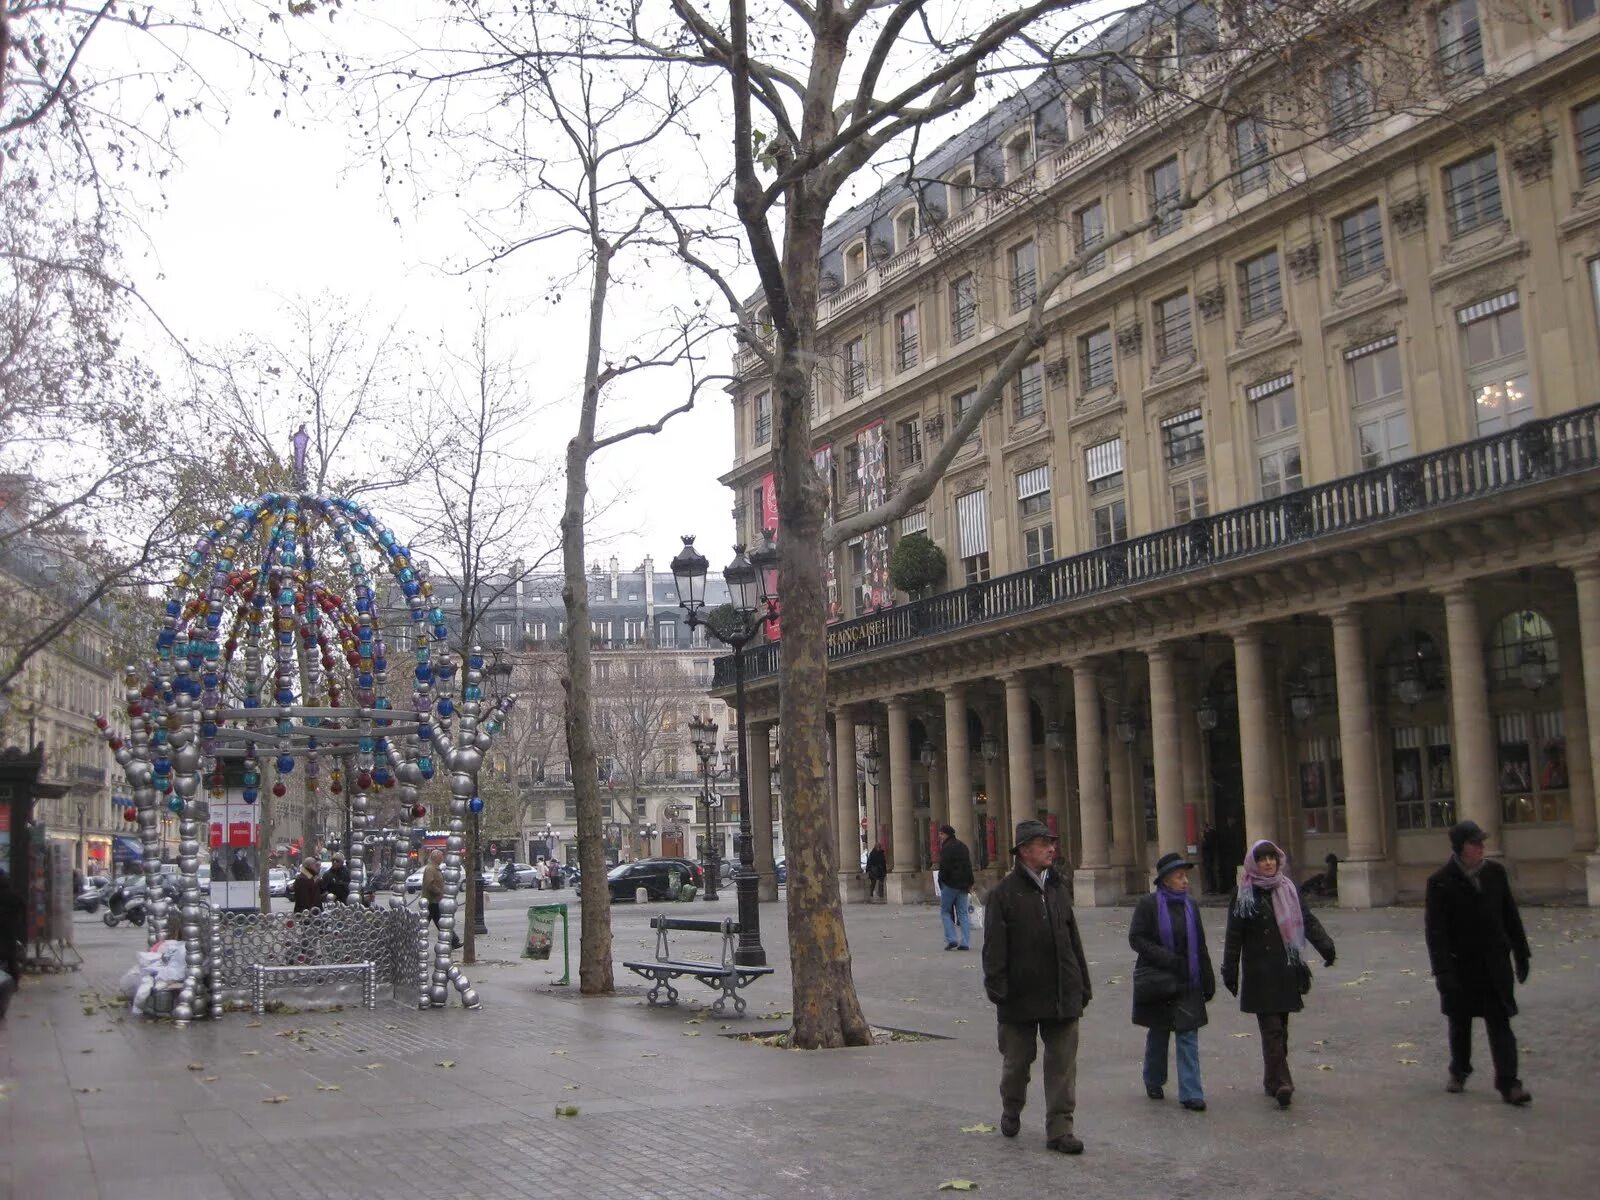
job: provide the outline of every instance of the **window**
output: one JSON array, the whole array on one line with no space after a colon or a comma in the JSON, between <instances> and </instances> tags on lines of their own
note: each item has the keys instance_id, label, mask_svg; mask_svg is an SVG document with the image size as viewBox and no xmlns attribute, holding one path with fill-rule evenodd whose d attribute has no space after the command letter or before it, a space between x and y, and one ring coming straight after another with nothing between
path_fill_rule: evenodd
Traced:
<instances>
[{"instance_id":1,"label":"window","mask_svg":"<svg viewBox=\"0 0 1600 1200\"><path fill-rule=\"evenodd\" d=\"M1100 123L1103 115L1098 89L1090 88L1076 96L1073 102L1073 111L1076 127L1076 132L1080 135L1091 130Z\"/></svg>"},{"instance_id":2,"label":"window","mask_svg":"<svg viewBox=\"0 0 1600 1200\"><path fill-rule=\"evenodd\" d=\"M1293 375L1285 375L1248 389L1246 394L1251 410L1255 437L1261 498L1269 499L1297 490L1303 485Z\"/></svg>"},{"instance_id":3,"label":"window","mask_svg":"<svg viewBox=\"0 0 1600 1200\"><path fill-rule=\"evenodd\" d=\"M896 313L894 320L895 342L895 358L897 370L902 371L909 370L917 365L919 349L918 344L918 310L913 306Z\"/></svg>"},{"instance_id":4,"label":"window","mask_svg":"<svg viewBox=\"0 0 1600 1200\"><path fill-rule=\"evenodd\" d=\"M1209 510L1208 482L1205 470L1204 420L1202 410L1198 407L1177 414L1162 421L1161 427L1164 457L1168 473L1169 489L1173 504L1173 518L1176 523L1182 523L1207 514Z\"/></svg>"},{"instance_id":5,"label":"window","mask_svg":"<svg viewBox=\"0 0 1600 1200\"><path fill-rule=\"evenodd\" d=\"M961 422L975 401L977 393L977 388L969 388L953 396L951 401L952 415L952 430ZM981 445L981 432L982 426L981 421L969 440L968 444L972 446Z\"/></svg>"},{"instance_id":6,"label":"window","mask_svg":"<svg viewBox=\"0 0 1600 1200\"><path fill-rule=\"evenodd\" d=\"M903 211L896 217L894 222L896 250L902 251L908 248L916 239L918 235L918 213L914 206Z\"/></svg>"},{"instance_id":7,"label":"window","mask_svg":"<svg viewBox=\"0 0 1600 1200\"><path fill-rule=\"evenodd\" d=\"M1242 195L1262 187L1268 182L1270 153L1265 125L1259 116L1251 115L1235 120L1230 127L1230 145L1236 179L1234 185L1235 195Z\"/></svg>"},{"instance_id":8,"label":"window","mask_svg":"<svg viewBox=\"0 0 1600 1200\"><path fill-rule=\"evenodd\" d=\"M1040 566L1054 561L1053 526L1048 524L1024 530L1024 555L1027 566L1032 567Z\"/></svg>"},{"instance_id":9,"label":"window","mask_svg":"<svg viewBox=\"0 0 1600 1200\"><path fill-rule=\"evenodd\" d=\"M1397 337L1392 335L1349 350L1344 355L1350 372L1357 446L1361 470L1370 469L1402 459L1410 455L1409 422L1405 400Z\"/></svg>"},{"instance_id":10,"label":"window","mask_svg":"<svg viewBox=\"0 0 1600 1200\"><path fill-rule=\"evenodd\" d=\"M849 283L860 278L865 274L866 266L866 248L864 242L858 242L846 249L843 260L845 283Z\"/></svg>"},{"instance_id":11,"label":"window","mask_svg":"<svg viewBox=\"0 0 1600 1200\"><path fill-rule=\"evenodd\" d=\"M1175 524L1182 524L1194 519L1206 516L1209 512L1208 497L1208 480L1204 472L1171 483L1170 488L1173 504L1173 519Z\"/></svg>"},{"instance_id":12,"label":"window","mask_svg":"<svg viewBox=\"0 0 1600 1200\"><path fill-rule=\"evenodd\" d=\"M1552 710L1515 711L1500 714L1496 721L1498 737L1498 781L1503 823L1510 824L1569 822L1570 818L1570 796L1563 713L1559 708Z\"/></svg>"},{"instance_id":13,"label":"window","mask_svg":"<svg viewBox=\"0 0 1600 1200\"><path fill-rule=\"evenodd\" d=\"M846 445L845 451L844 474L845 472L844 489L847 496L858 496L861 486L861 447L859 442L852 441Z\"/></svg>"},{"instance_id":14,"label":"window","mask_svg":"<svg viewBox=\"0 0 1600 1200\"><path fill-rule=\"evenodd\" d=\"M692 666L692 673L696 686L709 687L712 681L713 668L710 659L694 659Z\"/></svg>"},{"instance_id":15,"label":"window","mask_svg":"<svg viewBox=\"0 0 1600 1200\"><path fill-rule=\"evenodd\" d=\"M1019 421L1041 413L1043 406L1043 384L1041 363L1037 359L1026 362L1020 370L1015 384L1014 405L1015 419Z\"/></svg>"},{"instance_id":16,"label":"window","mask_svg":"<svg viewBox=\"0 0 1600 1200\"><path fill-rule=\"evenodd\" d=\"M965 579L968 584L984 581L989 578L989 522L987 512L987 493L980 489L957 496L955 501L958 551L962 560Z\"/></svg>"},{"instance_id":17,"label":"window","mask_svg":"<svg viewBox=\"0 0 1600 1200\"><path fill-rule=\"evenodd\" d=\"M1339 834L1347 831L1340 741L1338 737L1306 737L1299 742L1298 783L1303 830L1310 834Z\"/></svg>"},{"instance_id":18,"label":"window","mask_svg":"<svg viewBox=\"0 0 1600 1200\"><path fill-rule=\"evenodd\" d=\"M849 544L850 579L855 613L859 615L866 613L872 608L871 589L867 582L866 551L861 539L857 539Z\"/></svg>"},{"instance_id":19,"label":"window","mask_svg":"<svg viewBox=\"0 0 1600 1200\"><path fill-rule=\"evenodd\" d=\"M1076 253L1083 254L1104 240L1106 232L1104 206L1102 201L1097 200L1075 211L1073 218L1073 234ZM1086 275L1102 269L1105 261L1104 253L1100 253L1086 259L1080 268L1080 274Z\"/></svg>"},{"instance_id":20,"label":"window","mask_svg":"<svg viewBox=\"0 0 1600 1200\"><path fill-rule=\"evenodd\" d=\"M920 421L918 417L914 416L897 423L897 442L899 462L902 471L921 464L923 456Z\"/></svg>"},{"instance_id":21,"label":"window","mask_svg":"<svg viewBox=\"0 0 1600 1200\"><path fill-rule=\"evenodd\" d=\"M1193 349L1191 316L1188 292L1181 292L1157 301L1153 304L1154 332L1158 361L1189 354Z\"/></svg>"},{"instance_id":22,"label":"window","mask_svg":"<svg viewBox=\"0 0 1600 1200\"><path fill-rule=\"evenodd\" d=\"M644 640L644 619L624 619L624 637L630 643ZM630 673L636 675L636 670Z\"/></svg>"},{"instance_id":23,"label":"window","mask_svg":"<svg viewBox=\"0 0 1600 1200\"><path fill-rule=\"evenodd\" d=\"M754 408L754 440L757 445L764 445L770 443L772 428L772 410L770 393L764 391L756 394Z\"/></svg>"},{"instance_id":24,"label":"window","mask_svg":"<svg viewBox=\"0 0 1600 1200\"><path fill-rule=\"evenodd\" d=\"M1336 137L1344 141L1354 135L1371 117L1373 110L1373 95L1364 70L1359 61L1352 59L1329 69L1324 76L1329 105L1330 127Z\"/></svg>"},{"instance_id":25,"label":"window","mask_svg":"<svg viewBox=\"0 0 1600 1200\"><path fill-rule=\"evenodd\" d=\"M1508 613L1497 623L1491 633L1487 657L1489 683L1495 687L1524 687L1523 668L1531 660L1537 664L1546 682L1555 678L1560 670L1557 642L1554 631L1547 620L1538 612L1525 610Z\"/></svg>"},{"instance_id":26,"label":"window","mask_svg":"<svg viewBox=\"0 0 1600 1200\"><path fill-rule=\"evenodd\" d=\"M1114 378L1114 365L1111 330L1108 326L1079 337L1079 372L1084 391L1090 391L1110 385Z\"/></svg>"},{"instance_id":27,"label":"window","mask_svg":"<svg viewBox=\"0 0 1600 1200\"><path fill-rule=\"evenodd\" d=\"M1239 266L1241 319L1247 324L1280 312L1283 308L1278 253L1273 249L1244 262Z\"/></svg>"},{"instance_id":28,"label":"window","mask_svg":"<svg viewBox=\"0 0 1600 1200\"><path fill-rule=\"evenodd\" d=\"M1370 275L1384 269L1385 261L1381 213L1378 205L1373 203L1335 220L1335 247L1340 283L1347 283Z\"/></svg>"},{"instance_id":29,"label":"window","mask_svg":"<svg viewBox=\"0 0 1600 1200\"><path fill-rule=\"evenodd\" d=\"M1600 97L1574 109L1574 121L1580 180L1584 186L1600 179Z\"/></svg>"},{"instance_id":30,"label":"window","mask_svg":"<svg viewBox=\"0 0 1600 1200\"><path fill-rule=\"evenodd\" d=\"M593 669L593 674L596 682L608 682L611 677L611 663L607 661L594 662Z\"/></svg>"},{"instance_id":31,"label":"window","mask_svg":"<svg viewBox=\"0 0 1600 1200\"><path fill-rule=\"evenodd\" d=\"M1032 167L1034 160L1034 145L1031 131L1023 131L1018 133L1005 144L1004 154L1005 176L1007 183L1017 181Z\"/></svg>"},{"instance_id":32,"label":"window","mask_svg":"<svg viewBox=\"0 0 1600 1200\"><path fill-rule=\"evenodd\" d=\"M1050 486L1048 465L1043 465L1020 472L1015 476L1020 516L1026 518L1050 513Z\"/></svg>"},{"instance_id":33,"label":"window","mask_svg":"<svg viewBox=\"0 0 1600 1200\"><path fill-rule=\"evenodd\" d=\"M954 216L968 209L974 201L973 174L970 169L963 169L952 175L946 186L947 202L950 215Z\"/></svg>"},{"instance_id":34,"label":"window","mask_svg":"<svg viewBox=\"0 0 1600 1200\"><path fill-rule=\"evenodd\" d=\"M1181 227L1183 220L1182 211L1176 207L1181 198L1181 183L1177 157L1173 156L1150 169L1147 173L1147 191L1150 215L1157 219L1149 232L1152 240L1174 232Z\"/></svg>"},{"instance_id":35,"label":"window","mask_svg":"<svg viewBox=\"0 0 1600 1200\"><path fill-rule=\"evenodd\" d=\"M976 331L977 303L975 281L970 273L953 281L949 286L949 295L951 318L951 341L958 343L972 337Z\"/></svg>"},{"instance_id":36,"label":"window","mask_svg":"<svg viewBox=\"0 0 1600 1200\"><path fill-rule=\"evenodd\" d=\"M677 646L677 627L675 621L664 619L658 619L657 634L658 645L670 648Z\"/></svg>"},{"instance_id":37,"label":"window","mask_svg":"<svg viewBox=\"0 0 1600 1200\"><path fill-rule=\"evenodd\" d=\"M844 347L845 392L848 399L859 399L866 389L866 367L864 341L858 337L847 342Z\"/></svg>"},{"instance_id":38,"label":"window","mask_svg":"<svg viewBox=\"0 0 1600 1200\"><path fill-rule=\"evenodd\" d=\"M1483 45L1476 0L1451 0L1436 11L1435 28L1437 47L1437 60L1440 71L1447 80L1482 75L1484 70Z\"/></svg>"},{"instance_id":39,"label":"window","mask_svg":"<svg viewBox=\"0 0 1600 1200\"><path fill-rule=\"evenodd\" d=\"M1171 38L1162 38L1149 46L1142 55L1146 81L1153 92L1168 84L1176 77L1178 64Z\"/></svg>"},{"instance_id":40,"label":"window","mask_svg":"<svg viewBox=\"0 0 1600 1200\"><path fill-rule=\"evenodd\" d=\"M1479 437L1502 432L1528 421L1533 416L1534 402L1525 349L1525 342L1517 292L1510 292L1458 311L1457 318L1465 336L1465 358Z\"/></svg>"},{"instance_id":41,"label":"window","mask_svg":"<svg viewBox=\"0 0 1600 1200\"><path fill-rule=\"evenodd\" d=\"M1123 446L1120 438L1114 438L1088 447L1085 452L1086 478L1092 506L1092 536L1095 547L1102 547L1127 539L1126 507L1123 495Z\"/></svg>"},{"instance_id":42,"label":"window","mask_svg":"<svg viewBox=\"0 0 1600 1200\"><path fill-rule=\"evenodd\" d=\"M1498 175L1496 150L1491 148L1445 169L1445 202L1452 236L1458 236L1501 219L1502 206Z\"/></svg>"},{"instance_id":43,"label":"window","mask_svg":"<svg viewBox=\"0 0 1600 1200\"><path fill-rule=\"evenodd\" d=\"M1568 0L1569 23L1574 24L1593 17L1597 11L1596 0Z\"/></svg>"},{"instance_id":44,"label":"window","mask_svg":"<svg viewBox=\"0 0 1600 1200\"><path fill-rule=\"evenodd\" d=\"M1031 305L1036 297L1036 269L1037 263L1035 242L1030 240L1011 248L1008 253L1011 282L1011 297L1012 311L1017 312Z\"/></svg>"}]
</instances>

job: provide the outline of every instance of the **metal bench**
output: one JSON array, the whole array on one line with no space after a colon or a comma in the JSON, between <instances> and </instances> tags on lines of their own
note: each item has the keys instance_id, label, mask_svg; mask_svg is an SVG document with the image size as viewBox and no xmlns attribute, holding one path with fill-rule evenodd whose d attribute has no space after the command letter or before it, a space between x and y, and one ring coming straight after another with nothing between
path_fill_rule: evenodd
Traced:
<instances>
[{"instance_id":1,"label":"metal bench","mask_svg":"<svg viewBox=\"0 0 1600 1200\"><path fill-rule=\"evenodd\" d=\"M733 960L740 927L736 920L701 920L659 916L651 919L650 925L657 933L656 957L653 961L624 962L624 967L655 983L646 996L650 1005L676 1006L680 994L671 981L686 975L721 993L709 1008L715 1015L726 1015L726 1001L733 1001L735 1015L744 1015L747 1005L737 990L774 970L769 966L741 966ZM720 933L723 939L721 963L671 959L668 938L668 931ZM659 998L664 990L666 994L665 1002Z\"/></svg>"},{"instance_id":2,"label":"metal bench","mask_svg":"<svg viewBox=\"0 0 1600 1200\"><path fill-rule=\"evenodd\" d=\"M251 964L249 968L252 988L253 1011L257 1014L264 1014L268 987L289 985L304 977L320 981L341 976L359 976L363 984L363 1006L369 1010L376 1009L376 962L368 961L359 963L277 965Z\"/></svg>"}]
</instances>

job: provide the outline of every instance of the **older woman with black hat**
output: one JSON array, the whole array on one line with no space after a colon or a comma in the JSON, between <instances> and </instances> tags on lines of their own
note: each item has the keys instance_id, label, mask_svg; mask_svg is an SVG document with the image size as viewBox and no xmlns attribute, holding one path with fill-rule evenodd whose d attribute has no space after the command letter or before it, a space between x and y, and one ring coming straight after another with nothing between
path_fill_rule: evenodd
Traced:
<instances>
[{"instance_id":1,"label":"older woman with black hat","mask_svg":"<svg viewBox=\"0 0 1600 1200\"><path fill-rule=\"evenodd\" d=\"M1253 844L1228 914L1222 972L1224 986L1240 999L1241 1011L1256 1014L1262 1045L1265 1090L1284 1110L1290 1106L1294 1087L1288 1064L1288 1015L1303 1008L1303 994L1309 990L1311 975L1303 956L1308 943L1315 947L1329 967L1336 960L1334 943L1308 908L1288 872L1287 856L1274 842L1262 840Z\"/></svg>"},{"instance_id":2,"label":"older woman with black hat","mask_svg":"<svg viewBox=\"0 0 1600 1200\"><path fill-rule=\"evenodd\" d=\"M1190 863L1178 853L1168 853L1157 862L1153 890L1137 902L1129 931L1129 942L1137 957L1133 979L1133 1024L1147 1029L1143 1079L1147 1095L1154 1100L1163 1099L1168 1070L1168 1041L1175 1036L1180 1105L1190 1111L1203 1112L1206 1108L1200 1075L1198 1030L1207 1023L1206 1005L1215 992L1214 974L1197 905L1190 891Z\"/></svg>"}]
</instances>

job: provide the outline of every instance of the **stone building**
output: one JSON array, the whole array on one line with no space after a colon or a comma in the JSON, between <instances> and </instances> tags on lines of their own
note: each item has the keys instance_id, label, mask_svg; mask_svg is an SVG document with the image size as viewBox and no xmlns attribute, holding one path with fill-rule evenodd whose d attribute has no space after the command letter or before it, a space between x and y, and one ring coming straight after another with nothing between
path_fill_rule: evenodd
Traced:
<instances>
[{"instance_id":1,"label":"stone building","mask_svg":"<svg viewBox=\"0 0 1600 1200\"><path fill-rule=\"evenodd\" d=\"M1069 255L1145 218L1155 225L1086 262L1049 304L1046 342L967 442L927 504L882 534L839 549L831 568L830 686L843 880L852 893L864 826L882 831L892 850L891 898L925 896L927 827L946 819L992 863L1003 857L1012 821L1040 814L1060 829L1081 903L1103 904L1148 886L1148 866L1164 850L1210 851L1212 887L1229 885L1250 839L1278 839L1303 878L1337 855L1341 902L1362 907L1414 896L1447 850L1442 830L1460 817L1477 820L1527 893L1600 895L1595 776L1600 747L1600 323L1600 26L1592 0L1533 6L1457 0L1404 9L1424 58L1415 82L1452 98L1448 119L1397 112L1346 138L1339 118L1369 104L1360 54L1326 74L1327 137L1288 161L1271 158L1281 131L1242 113L1225 128L1232 180L1187 211L1162 206L1202 157L1177 88L1106 108L1093 76L1043 79L932 153L914 174L937 183L914 198L898 182L834 221L826 243L813 429L838 516L880 499L926 460L1010 344L1039 280ZM771 402L753 356L742 354L732 486L747 537L770 513ZM945 591L912 601L893 593L883 564L892 541L921 530L946 554ZM1145 21L1105 35L1175 78L1206 67L1185 55L1183 30ZM755 651L752 726L757 742L776 716L775 647ZM860 786L860 747L881 746L880 787Z\"/></svg>"}]
</instances>

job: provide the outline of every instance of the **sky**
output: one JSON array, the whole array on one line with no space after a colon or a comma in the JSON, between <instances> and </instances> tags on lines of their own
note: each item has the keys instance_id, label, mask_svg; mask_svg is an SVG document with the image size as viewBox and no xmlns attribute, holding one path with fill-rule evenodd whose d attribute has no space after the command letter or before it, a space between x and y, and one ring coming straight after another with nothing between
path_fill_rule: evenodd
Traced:
<instances>
[{"instance_id":1,"label":"sky","mask_svg":"<svg viewBox=\"0 0 1600 1200\"><path fill-rule=\"evenodd\" d=\"M530 253L488 273L453 274L445 265L475 245L468 221L480 199L469 189L432 198L420 209L385 196L377 166L361 152L343 111L321 116L303 105L276 118L270 95L247 95L250 79L236 61L201 45L198 58L215 90L232 96L227 118L179 125L180 168L165 182L166 205L151 212L129 261L140 290L166 326L197 351L247 335L282 340L287 333L285 298L332 293L371 310L374 333L392 318L424 344L442 332L466 347L479 298L487 289L495 310L511 314L499 320L492 336L520 364L523 387L536 413L517 452L559 462L574 425L588 300L579 288L567 289L557 305L544 303L550 273L574 266L574 249ZM602 562L615 554L627 570L651 554L660 570L692 532L715 566L731 554L733 497L715 478L729 467L733 450L731 403L724 391L708 387L694 410L674 419L663 433L601 451L591 469L593 496L605 511L590 531L589 559ZM602 426L653 418L664 407L659 391L625 399L602 411ZM625 297L613 310L612 327L618 333L653 316L649 290ZM157 357L171 361L172 348L160 331L148 323L139 333ZM731 337L711 346L715 369L726 370L732 355ZM339 37L358 44L375 31L357 22L344 25ZM404 513L386 513L380 499L377 514L403 529ZM561 497L551 492L550 526Z\"/></svg>"}]
</instances>

